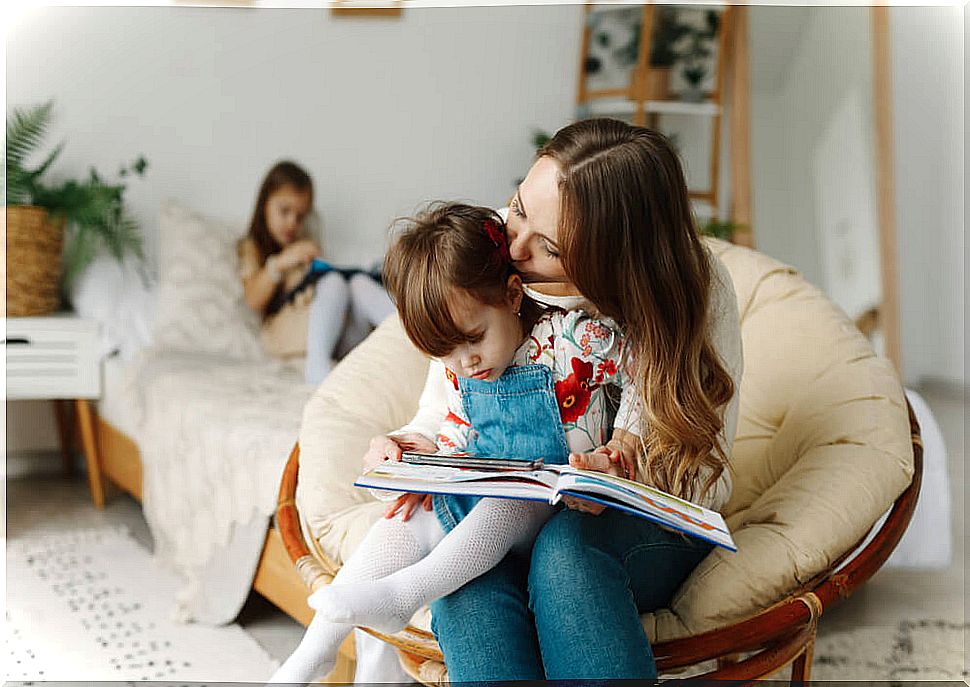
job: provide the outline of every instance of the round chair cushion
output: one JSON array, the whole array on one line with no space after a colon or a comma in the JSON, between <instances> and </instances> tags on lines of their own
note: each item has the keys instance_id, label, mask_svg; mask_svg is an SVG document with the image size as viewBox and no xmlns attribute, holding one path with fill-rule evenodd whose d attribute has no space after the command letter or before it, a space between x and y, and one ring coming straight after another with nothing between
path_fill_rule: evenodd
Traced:
<instances>
[{"instance_id":1,"label":"round chair cushion","mask_svg":"<svg viewBox=\"0 0 970 687\"><path fill-rule=\"evenodd\" d=\"M715 550L696 568L666 608L642 617L651 640L664 641L709 630L757 613L815 577L859 541L909 483L914 469L905 396L891 362L877 355L845 314L792 268L755 251L712 239L707 244L730 271L738 301L744 352L739 421L731 459L733 495L723 510L739 551ZM371 436L394 430L409 421L415 412L428 368L427 359L411 345L394 315L338 365L305 407L300 439L301 453L297 503L307 526L324 551L338 564L349 556L384 507L365 490L352 487ZM429 614L422 610L412 622L426 628Z\"/></svg>"}]
</instances>

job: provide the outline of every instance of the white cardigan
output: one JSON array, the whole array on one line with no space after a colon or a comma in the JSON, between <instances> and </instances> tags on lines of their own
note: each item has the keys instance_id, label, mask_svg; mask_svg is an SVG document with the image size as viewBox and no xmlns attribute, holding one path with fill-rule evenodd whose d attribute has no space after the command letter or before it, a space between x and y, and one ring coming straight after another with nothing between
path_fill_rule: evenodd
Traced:
<instances>
[{"instance_id":1,"label":"white cardigan","mask_svg":"<svg viewBox=\"0 0 970 687\"><path fill-rule=\"evenodd\" d=\"M734 383L734 394L724 410L724 426L719 440L726 454L730 457L738 420L741 376L743 369L743 359L738 305L731 277L721 260L709 253L713 268L712 292L709 323L712 342ZM421 434L433 441L446 414L448 382L440 360L432 359L417 413L409 423L393 433L400 434L412 432ZM732 489L732 482L728 466L713 487L697 503L713 510L720 510L729 499ZM596 313L595 308L581 296L553 297L527 289L527 293L537 301L566 309L580 308ZM640 434L640 420L638 412L618 412L613 427ZM699 486L703 484L709 474L702 469L698 476ZM647 483L642 474L638 474L638 480Z\"/></svg>"}]
</instances>

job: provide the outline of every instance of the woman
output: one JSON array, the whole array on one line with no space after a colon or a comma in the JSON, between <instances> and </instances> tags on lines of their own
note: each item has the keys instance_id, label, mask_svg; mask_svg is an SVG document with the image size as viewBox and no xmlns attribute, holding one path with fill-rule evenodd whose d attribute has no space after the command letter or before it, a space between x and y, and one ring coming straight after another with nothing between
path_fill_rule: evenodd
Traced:
<instances>
[{"instance_id":1,"label":"woman","mask_svg":"<svg viewBox=\"0 0 970 687\"><path fill-rule=\"evenodd\" d=\"M718 510L726 501L732 489L727 464L736 424L742 360L736 299L725 267L705 249L695 230L684 175L675 151L661 134L612 120L588 120L565 127L545 146L509 206L508 225L511 257L525 280L535 283L538 299L571 309L584 301L625 329L640 400L639 411L617 419L612 440L603 449L570 459L579 466L620 475L627 460L635 464L637 479ZM711 547L625 513L575 501L555 515L539 533L530 561L510 555L498 566L432 606L433 624L452 682L487 680L656 678L656 666L639 616L667 605L676 590ZM420 443L443 412L437 400L442 391L429 385L423 393L419 415L399 433L375 443L365 460L398 455L402 443ZM405 516L416 502L403 496Z\"/></svg>"}]
</instances>

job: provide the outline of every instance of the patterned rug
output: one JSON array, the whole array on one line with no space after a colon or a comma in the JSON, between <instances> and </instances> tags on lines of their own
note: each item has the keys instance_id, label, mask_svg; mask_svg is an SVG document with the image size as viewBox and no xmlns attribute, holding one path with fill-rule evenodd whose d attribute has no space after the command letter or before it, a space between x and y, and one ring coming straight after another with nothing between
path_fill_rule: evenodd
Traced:
<instances>
[{"instance_id":1,"label":"patterned rug","mask_svg":"<svg viewBox=\"0 0 970 687\"><path fill-rule=\"evenodd\" d=\"M828 633L817 640L811 676L812 680L966 681L968 677L966 647L968 625L940 620L913 620L900 622L896 627L864 627L849 631Z\"/></svg>"},{"instance_id":2,"label":"patterned rug","mask_svg":"<svg viewBox=\"0 0 970 687\"><path fill-rule=\"evenodd\" d=\"M178 624L169 618L173 598L181 584L175 576L159 569L149 553L139 546L122 528L102 528L13 540L6 548L7 586L4 670L7 681L106 681L258 682L270 677L276 664L250 636L237 625L218 627Z\"/></svg>"}]
</instances>

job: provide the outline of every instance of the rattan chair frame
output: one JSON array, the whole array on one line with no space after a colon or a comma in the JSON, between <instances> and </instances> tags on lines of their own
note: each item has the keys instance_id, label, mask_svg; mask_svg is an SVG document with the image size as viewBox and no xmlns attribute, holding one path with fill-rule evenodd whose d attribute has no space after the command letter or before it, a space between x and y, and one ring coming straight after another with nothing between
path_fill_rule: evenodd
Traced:
<instances>
[{"instance_id":1,"label":"rattan chair frame","mask_svg":"<svg viewBox=\"0 0 970 687\"><path fill-rule=\"evenodd\" d=\"M716 661L717 668L691 677L698 679L730 680L742 684L772 676L791 664L791 683L800 683L809 680L816 630L824 610L847 598L883 565L902 537L914 512L922 481L923 449L919 425L912 408L907 403L914 462L914 473L910 484L896 500L888 516L872 539L860 550L865 537L816 577L772 606L742 621L700 634L658 643L652 646L659 673L668 673ZM330 582L339 567L317 547L313 553L307 543L295 499L299 465L299 444L293 448L283 474L276 513L277 524L288 554L310 590ZM443 670L423 670L427 662L443 663L443 657L432 634L410 626L400 633L388 635L366 628L368 632L394 645L400 652L403 666L416 678L428 684L444 683L447 679Z\"/></svg>"}]
</instances>

